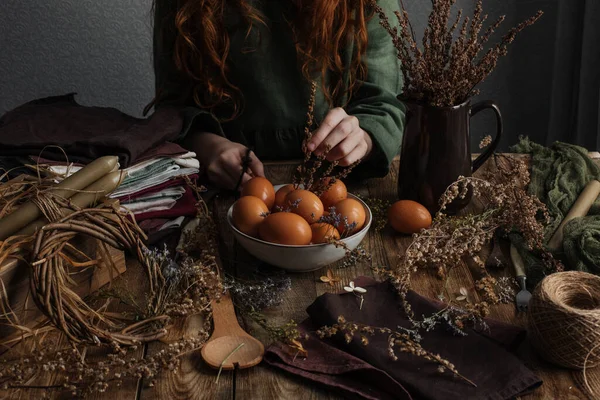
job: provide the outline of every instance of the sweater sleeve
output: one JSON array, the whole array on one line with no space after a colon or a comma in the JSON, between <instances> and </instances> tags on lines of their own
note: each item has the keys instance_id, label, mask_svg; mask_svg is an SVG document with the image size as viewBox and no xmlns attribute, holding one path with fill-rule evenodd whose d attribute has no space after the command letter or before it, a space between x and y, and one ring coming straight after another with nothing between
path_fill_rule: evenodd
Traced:
<instances>
[{"instance_id":1,"label":"sweater sleeve","mask_svg":"<svg viewBox=\"0 0 600 400\"><path fill-rule=\"evenodd\" d=\"M155 96L154 105L155 109L167 106L176 107L181 110L183 119L183 127L178 140L183 139L189 132L208 132L225 136L222 127L216 116L211 112L197 106L193 99L193 83L176 68L173 54L177 32L175 27L176 1L160 0L155 2L154 19L153 47L155 82Z\"/></svg>"},{"instance_id":2,"label":"sweater sleeve","mask_svg":"<svg viewBox=\"0 0 600 400\"><path fill-rule=\"evenodd\" d=\"M370 134L373 141L373 149L369 158L357 168L357 175L366 177L383 176L388 173L390 164L399 151L402 139L405 121L405 108L403 103L396 98L401 92L403 84L403 79L397 54L390 35L379 23L379 17L375 14L368 22L368 43L364 61L367 68L367 76L346 107L346 112L357 117L361 128ZM391 22L395 20L393 13L398 7L397 0L379 0L378 3L387 14Z\"/></svg>"}]
</instances>

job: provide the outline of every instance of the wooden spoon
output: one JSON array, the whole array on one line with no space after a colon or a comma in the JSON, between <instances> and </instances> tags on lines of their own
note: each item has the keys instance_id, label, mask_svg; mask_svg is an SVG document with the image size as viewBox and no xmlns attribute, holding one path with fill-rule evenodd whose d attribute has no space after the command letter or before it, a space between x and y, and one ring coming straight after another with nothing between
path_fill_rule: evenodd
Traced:
<instances>
[{"instance_id":1,"label":"wooden spoon","mask_svg":"<svg viewBox=\"0 0 600 400\"><path fill-rule=\"evenodd\" d=\"M237 367L241 369L254 366L261 362L264 354L264 347L262 343L243 330L238 323L233 304L228 292L217 301L212 301L214 330L211 337L201 350L202 357L210 367L217 369L231 370Z\"/></svg>"},{"instance_id":2,"label":"wooden spoon","mask_svg":"<svg viewBox=\"0 0 600 400\"><path fill-rule=\"evenodd\" d=\"M216 369L231 370L237 367L241 369L254 366L261 362L264 354L264 347L262 343L243 330L238 323L230 293L225 293L219 300L212 302L214 330L210 338L201 350L201 356L209 366ZM192 233L200 223L200 219L194 218L184 228L177 249L176 260L183 248L186 236L184 232ZM222 270L220 258L217 256L216 260L219 270Z\"/></svg>"}]
</instances>

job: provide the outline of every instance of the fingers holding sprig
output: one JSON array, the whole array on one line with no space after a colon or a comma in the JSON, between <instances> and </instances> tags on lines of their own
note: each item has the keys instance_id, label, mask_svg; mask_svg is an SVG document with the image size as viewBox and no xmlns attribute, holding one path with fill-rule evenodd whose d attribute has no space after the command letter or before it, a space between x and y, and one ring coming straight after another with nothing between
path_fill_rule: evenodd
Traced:
<instances>
[{"instance_id":1,"label":"fingers holding sprig","mask_svg":"<svg viewBox=\"0 0 600 400\"><path fill-rule=\"evenodd\" d=\"M360 126L358 118L347 114L342 108L333 108L327 115L319 127L314 133L307 145L308 149L318 155L327 153L326 158L329 162L338 161L340 166L348 166L361 159L365 158L370 154L372 147L372 140L368 133L363 130Z\"/></svg>"}]
</instances>

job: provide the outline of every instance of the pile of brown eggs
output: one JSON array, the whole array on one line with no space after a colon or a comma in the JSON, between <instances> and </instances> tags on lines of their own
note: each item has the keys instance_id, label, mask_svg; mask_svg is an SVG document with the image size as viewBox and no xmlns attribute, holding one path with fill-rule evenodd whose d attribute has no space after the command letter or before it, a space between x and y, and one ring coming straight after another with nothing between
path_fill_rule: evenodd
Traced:
<instances>
[{"instance_id":1,"label":"pile of brown eggs","mask_svg":"<svg viewBox=\"0 0 600 400\"><path fill-rule=\"evenodd\" d=\"M232 212L233 225L243 233L268 242L285 245L303 245L327 243L356 233L365 225L366 214L363 205L355 199L349 198L345 184L337 179L330 185L326 182L328 189L319 196L308 190L297 188L291 184L283 186L276 191L270 181L262 177L254 177L242 187L241 197L235 202Z\"/></svg>"}]
</instances>

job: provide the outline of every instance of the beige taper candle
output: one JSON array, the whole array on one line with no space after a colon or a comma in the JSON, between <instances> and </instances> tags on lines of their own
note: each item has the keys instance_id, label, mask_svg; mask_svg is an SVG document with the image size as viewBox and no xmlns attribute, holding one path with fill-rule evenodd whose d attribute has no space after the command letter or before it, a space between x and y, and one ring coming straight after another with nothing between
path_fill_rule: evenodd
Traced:
<instances>
[{"instance_id":1,"label":"beige taper candle","mask_svg":"<svg viewBox=\"0 0 600 400\"><path fill-rule=\"evenodd\" d=\"M600 182L597 180L593 180L588 183L575 202L561 223L548 243L549 250L556 251L562 248L564 236L563 231L564 226L571 220L578 217L586 216L593 204L600 194Z\"/></svg>"},{"instance_id":2,"label":"beige taper candle","mask_svg":"<svg viewBox=\"0 0 600 400\"><path fill-rule=\"evenodd\" d=\"M63 198L70 198L79 191L85 188L107 174L113 171L118 165L118 157L114 156L106 156L96 159L84 167L49 190L48 192ZM0 220L0 241L5 239L22 229L37 219L42 216L41 210L32 202L30 201L25 203L13 212Z\"/></svg>"},{"instance_id":3,"label":"beige taper candle","mask_svg":"<svg viewBox=\"0 0 600 400\"><path fill-rule=\"evenodd\" d=\"M118 187L122 180L123 171L116 171L104 176L92 184L73 196L69 201L78 208L85 208L93 206L100 200L113 191ZM49 222L44 216L31 223L21 230L16 233L16 235L30 235L34 233ZM74 211L68 208L61 208L60 212L62 216L66 216Z\"/></svg>"}]
</instances>

